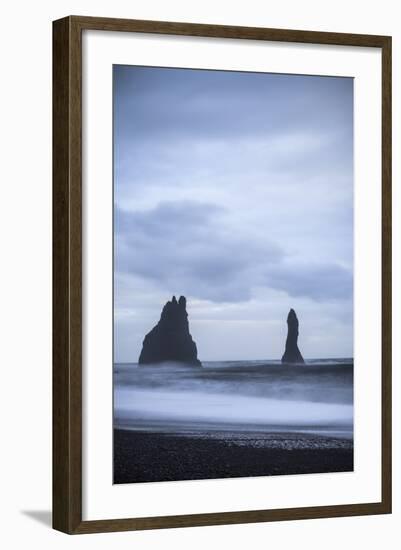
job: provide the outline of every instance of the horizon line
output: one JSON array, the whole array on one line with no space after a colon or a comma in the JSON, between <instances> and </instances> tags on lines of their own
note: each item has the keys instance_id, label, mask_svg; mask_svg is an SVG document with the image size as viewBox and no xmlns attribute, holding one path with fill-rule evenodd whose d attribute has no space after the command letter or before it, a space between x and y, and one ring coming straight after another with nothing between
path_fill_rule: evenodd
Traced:
<instances>
[{"instance_id":1,"label":"horizon line","mask_svg":"<svg viewBox=\"0 0 401 550\"><path fill-rule=\"evenodd\" d=\"M281 358L277 358L271 359L263 358L261 359L204 359L199 361L203 362L219 362L252 361L274 361L281 362ZM305 361L309 361L322 360L326 361L331 360L354 360L354 357L346 357L314 357L304 358ZM129 364L138 363L138 361L114 361L113 359L113 364ZM180 363L180 361L170 361L175 362Z\"/></svg>"}]
</instances>

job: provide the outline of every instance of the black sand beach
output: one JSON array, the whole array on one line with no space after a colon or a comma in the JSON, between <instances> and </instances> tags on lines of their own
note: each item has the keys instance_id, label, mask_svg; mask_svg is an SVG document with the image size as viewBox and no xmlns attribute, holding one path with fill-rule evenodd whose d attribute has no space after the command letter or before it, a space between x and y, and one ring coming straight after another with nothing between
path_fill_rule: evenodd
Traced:
<instances>
[{"instance_id":1,"label":"black sand beach","mask_svg":"<svg viewBox=\"0 0 401 550\"><path fill-rule=\"evenodd\" d=\"M141 431L114 429L114 484L126 483L245 477L353 471L353 444L352 439L322 436L314 434L272 432L268 433L230 432L207 432L174 434L165 432Z\"/></svg>"}]
</instances>

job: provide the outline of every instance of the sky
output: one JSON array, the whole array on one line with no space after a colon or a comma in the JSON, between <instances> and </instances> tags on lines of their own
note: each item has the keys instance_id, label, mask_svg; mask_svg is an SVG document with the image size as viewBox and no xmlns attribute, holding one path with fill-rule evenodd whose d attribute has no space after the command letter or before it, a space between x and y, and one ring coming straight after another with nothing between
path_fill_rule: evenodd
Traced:
<instances>
[{"instance_id":1,"label":"sky","mask_svg":"<svg viewBox=\"0 0 401 550\"><path fill-rule=\"evenodd\" d=\"M144 336L158 322L163 305L174 296L186 295L190 327L201 361L261 359L280 359L284 350L288 309L295 308L299 321L299 346L304 358L353 357L353 80L349 78L124 66L113 67L114 153L114 353L116 362L137 362Z\"/></svg>"}]
</instances>

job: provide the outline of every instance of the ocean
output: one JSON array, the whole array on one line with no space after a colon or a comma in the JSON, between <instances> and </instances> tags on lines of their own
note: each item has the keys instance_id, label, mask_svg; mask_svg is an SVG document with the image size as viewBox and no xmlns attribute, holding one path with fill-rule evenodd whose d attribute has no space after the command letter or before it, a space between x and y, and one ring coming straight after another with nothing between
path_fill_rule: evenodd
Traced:
<instances>
[{"instance_id":1,"label":"ocean","mask_svg":"<svg viewBox=\"0 0 401 550\"><path fill-rule=\"evenodd\" d=\"M305 365L283 365L276 361L238 361L204 362L202 367L186 367L176 364L153 366L139 366L134 363L114 364L114 428L135 430L153 430L181 434L190 433L201 435L204 431L213 437L213 432L285 432L322 435L352 439L353 435L353 359L340 359L316 359L307 361Z\"/></svg>"}]
</instances>

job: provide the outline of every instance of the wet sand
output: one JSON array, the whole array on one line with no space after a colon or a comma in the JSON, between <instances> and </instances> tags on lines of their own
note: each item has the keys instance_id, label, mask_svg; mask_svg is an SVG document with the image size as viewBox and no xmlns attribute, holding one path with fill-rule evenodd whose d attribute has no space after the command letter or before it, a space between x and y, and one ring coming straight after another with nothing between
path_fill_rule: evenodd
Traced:
<instances>
[{"instance_id":1,"label":"wet sand","mask_svg":"<svg viewBox=\"0 0 401 550\"><path fill-rule=\"evenodd\" d=\"M126 483L227 478L353 471L353 444L351 439L324 436L313 434L273 432L268 433L226 432L174 433L150 431L137 431L114 429L114 484Z\"/></svg>"}]
</instances>

